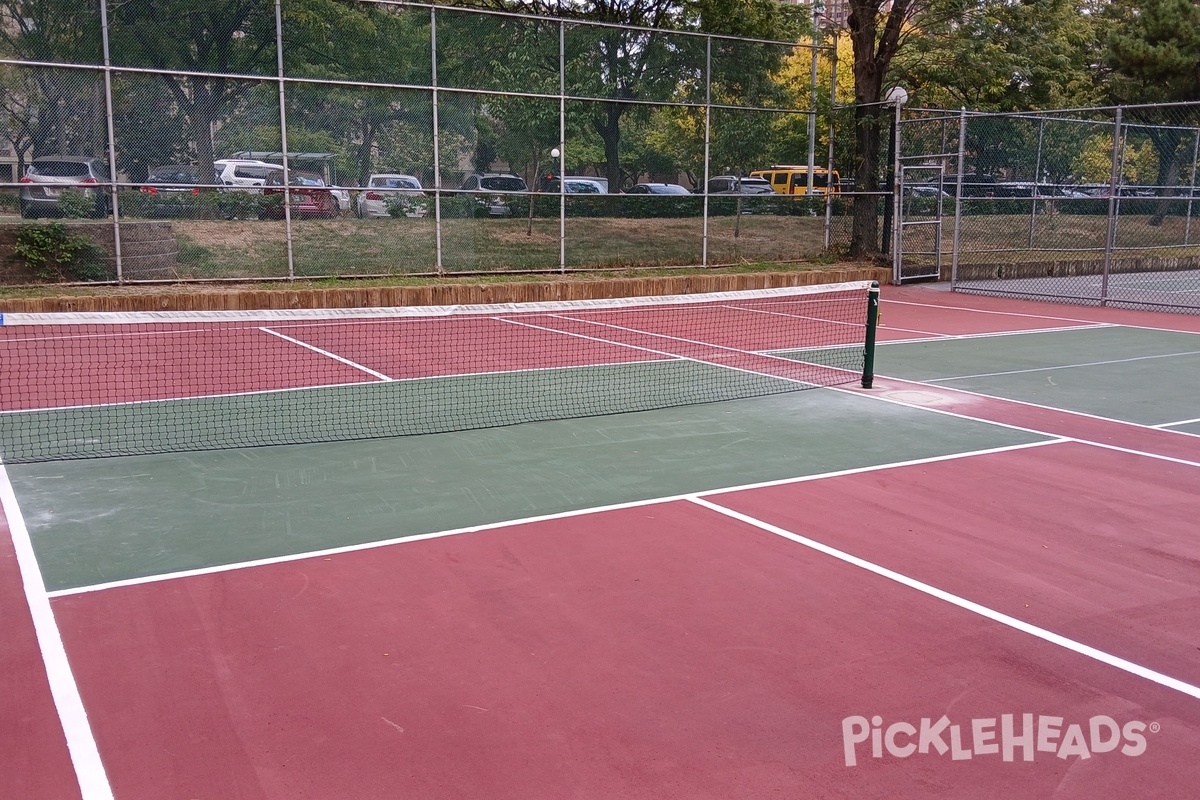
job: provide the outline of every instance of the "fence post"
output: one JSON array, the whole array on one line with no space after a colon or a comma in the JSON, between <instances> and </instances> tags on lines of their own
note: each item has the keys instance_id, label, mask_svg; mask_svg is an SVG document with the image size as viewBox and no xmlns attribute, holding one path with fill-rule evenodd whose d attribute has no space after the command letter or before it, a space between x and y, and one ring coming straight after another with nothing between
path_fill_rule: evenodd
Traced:
<instances>
[{"instance_id":1,"label":"fence post","mask_svg":"<svg viewBox=\"0 0 1200 800\"><path fill-rule=\"evenodd\" d=\"M437 40L436 7L431 5L430 10L431 95L432 111L432 145L433 149L432 160L434 185L435 237L435 250L436 272L439 276L443 274L443 261L442 218L441 207L442 189L440 159L440 152L437 55Z\"/></svg>"},{"instance_id":2,"label":"fence post","mask_svg":"<svg viewBox=\"0 0 1200 800\"><path fill-rule=\"evenodd\" d=\"M897 98L894 105L888 140L888 150L887 179L890 196L886 201L884 220L883 243L886 253L890 253L893 271L893 283L898 284L902 282L901 272L902 268L901 247L902 238L901 223L902 207L900 162L901 138L900 126L903 102Z\"/></svg>"},{"instance_id":3,"label":"fence post","mask_svg":"<svg viewBox=\"0 0 1200 800\"><path fill-rule=\"evenodd\" d=\"M704 153L703 174L702 255L702 266L708 267L709 219L709 207L708 184L710 176L711 126L711 50L712 36L706 36L705 97Z\"/></svg>"},{"instance_id":4,"label":"fence post","mask_svg":"<svg viewBox=\"0 0 1200 800\"><path fill-rule=\"evenodd\" d=\"M275 21L278 98L280 117L281 149L283 164L283 201L288 279L295 279L293 238L291 208L289 152L288 144L285 84L283 56L281 0L275 0Z\"/></svg>"},{"instance_id":5,"label":"fence post","mask_svg":"<svg viewBox=\"0 0 1200 800\"><path fill-rule=\"evenodd\" d=\"M1123 108L1118 106L1116 110L1110 178L1107 225L1102 278L1099 302L1102 306L1107 305L1109 281L1115 244L1119 204L1119 196L1124 150L1122 123L1123 115Z\"/></svg>"},{"instance_id":6,"label":"fence post","mask_svg":"<svg viewBox=\"0 0 1200 800\"><path fill-rule=\"evenodd\" d=\"M1028 250L1033 250L1035 245L1038 198L1040 194L1040 186L1041 164L1044 139L1045 119L1039 117L1037 149L1035 159L1033 186L1031 193L1031 211L1029 223Z\"/></svg>"},{"instance_id":7,"label":"fence post","mask_svg":"<svg viewBox=\"0 0 1200 800\"><path fill-rule=\"evenodd\" d=\"M963 175L965 167L965 154L967 131L967 113L965 107L961 107L960 112L956 173L955 205L954 220L952 235L951 273L951 290L957 285L961 232Z\"/></svg>"},{"instance_id":8,"label":"fence post","mask_svg":"<svg viewBox=\"0 0 1200 800\"><path fill-rule=\"evenodd\" d=\"M559 182L559 250L560 272L566 273L566 257L565 253L566 235L566 224L565 220L566 208L566 148L565 139L566 133L565 110L566 81L565 74L565 22L560 19L558 24L559 34L559 62L559 134L558 138L559 160L558 168ZM534 176L536 182L541 176Z\"/></svg>"},{"instance_id":9,"label":"fence post","mask_svg":"<svg viewBox=\"0 0 1200 800\"><path fill-rule=\"evenodd\" d=\"M806 195L810 203L814 190L815 147L816 129L818 68L818 51L820 43L821 30L819 21L820 17L820 6L818 2L812 2L813 41L811 47L810 84L810 105L808 119L808 146ZM826 192L830 191L831 175L827 174Z\"/></svg>"},{"instance_id":10,"label":"fence post","mask_svg":"<svg viewBox=\"0 0 1200 800\"><path fill-rule=\"evenodd\" d=\"M1193 205L1196 192L1197 161L1200 156L1200 129L1196 129L1194 139L1192 163L1189 184L1188 198L1186 206L1184 245L1190 245L1190 226L1193 209Z\"/></svg>"},{"instance_id":11,"label":"fence post","mask_svg":"<svg viewBox=\"0 0 1200 800\"><path fill-rule=\"evenodd\" d=\"M834 195L834 175L836 116L836 90L838 59L837 49L839 34L838 29L834 26L832 49L830 55L830 94L828 124L828 146L826 170L827 185L825 195L825 218L823 234L823 251L828 252L831 243L832 229L832 214Z\"/></svg>"},{"instance_id":12,"label":"fence post","mask_svg":"<svg viewBox=\"0 0 1200 800\"><path fill-rule=\"evenodd\" d=\"M108 163L111 182L108 188L110 206L113 219L114 251L116 278L117 284L124 283L122 246L120 224L119 193L117 189L117 167L115 147L114 116L112 93L112 71L110 55L107 0L102 0L100 4L103 57L103 70L108 146Z\"/></svg>"}]
</instances>

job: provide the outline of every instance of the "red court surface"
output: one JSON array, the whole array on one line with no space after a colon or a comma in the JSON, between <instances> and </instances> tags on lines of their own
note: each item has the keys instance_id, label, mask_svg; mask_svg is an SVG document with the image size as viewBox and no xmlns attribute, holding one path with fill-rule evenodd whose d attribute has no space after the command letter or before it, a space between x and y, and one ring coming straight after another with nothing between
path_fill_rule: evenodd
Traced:
<instances>
[{"instance_id":1,"label":"red court surface","mask_svg":"<svg viewBox=\"0 0 1200 800\"><path fill-rule=\"evenodd\" d=\"M1097 307L1076 306L949 292L946 284L919 284L915 285L884 287L881 294L882 324L889 338L914 338L1056 328L1092 324L1115 324L1200 333L1200 316ZM906 332L909 336L895 336Z\"/></svg>"},{"instance_id":2,"label":"red court surface","mask_svg":"<svg viewBox=\"0 0 1200 800\"><path fill-rule=\"evenodd\" d=\"M0 510L0 627L4 631L0 643L0 798L69 799L80 797L80 791L54 704L34 629L12 540L6 519Z\"/></svg>"},{"instance_id":3,"label":"red court surface","mask_svg":"<svg viewBox=\"0 0 1200 800\"><path fill-rule=\"evenodd\" d=\"M165 785L183 797L707 798L792 796L917 798L936 792L975 797L1177 797L1200 777L1200 765L1186 755L1200 747L1200 705L1192 698L985 619L685 501L642 507L57 599L54 605L117 797L157 798ZM857 715L912 723L947 715L960 725L1025 712L1087 726L1093 716L1157 728L1138 755L1109 752L1061 758L1054 752L1032 753L1033 763L985 752L955 761L953 753L872 758L867 744L848 767L842 720ZM1043 607L1059 591L1058 606L1027 615L1065 624L1070 598L1093 611L1093 644L1152 657L1146 646L1160 638L1165 663L1174 617L1159 618L1157 631L1120 633L1120 615L1067 574L1036 594L1015 592L973 553L956 562L953 543L926 543L913 556L944 582L975 584L975 594L1011 605L1010 592ZM832 537L859 528L861 541L897 533L870 529L878 509L862 506L805 526ZM1171 593L1151 588L1126 601L1148 614ZM728 499L771 514L776 496L754 503L753 492ZM1066 534L1054 546L1083 549Z\"/></svg>"},{"instance_id":4,"label":"red court surface","mask_svg":"<svg viewBox=\"0 0 1200 800\"><path fill-rule=\"evenodd\" d=\"M90 800L372 798L527 800L727 800L731 798L1182 798L1200 782L1200 541L1197 537L1200 438L920 384L882 379L862 396L1030 428L1069 440L615 509L158 581L47 597L40 586L23 587L16 556L28 534L0 530L0 675L0 798ZM953 295L930 287L889 287L883 305L886 337L955 336L1114 323L1200 332L1197 318ZM33 623L56 622L72 671L46 667ZM81 696L89 724L59 723L50 681ZM82 793L74 773L90 746L99 752L106 777L84 770Z\"/></svg>"}]
</instances>

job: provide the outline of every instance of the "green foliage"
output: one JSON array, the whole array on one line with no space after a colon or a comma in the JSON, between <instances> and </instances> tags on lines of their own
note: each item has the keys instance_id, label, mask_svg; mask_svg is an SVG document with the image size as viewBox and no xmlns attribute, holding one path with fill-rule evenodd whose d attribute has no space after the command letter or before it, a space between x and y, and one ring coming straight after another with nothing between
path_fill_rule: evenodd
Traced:
<instances>
[{"instance_id":1,"label":"green foliage","mask_svg":"<svg viewBox=\"0 0 1200 800\"><path fill-rule=\"evenodd\" d=\"M1091 104L1099 99L1096 90L1095 54L1100 30L1094 14L1083 13L1087 0L1027 0L1018 4L1001 0L984 0L976 4L963 4L957 0L938 0L923 6L915 20L916 28L893 64L894 78L909 88L914 102L926 107L965 107L982 110L1015 111Z\"/></svg>"},{"instance_id":2,"label":"green foliage","mask_svg":"<svg viewBox=\"0 0 1200 800\"><path fill-rule=\"evenodd\" d=\"M1105 61L1114 71L1109 86L1110 96L1119 103L1148 103L1200 100L1200 74L1196 71L1200 60L1200 9L1190 0L1138 0L1134 2L1113 2L1106 10L1112 25L1108 32Z\"/></svg>"},{"instance_id":3,"label":"green foliage","mask_svg":"<svg viewBox=\"0 0 1200 800\"><path fill-rule=\"evenodd\" d=\"M95 208L95 203L82 192L77 190L65 189L60 194L58 201L59 210L64 217L71 218L81 218L91 216Z\"/></svg>"},{"instance_id":4,"label":"green foliage","mask_svg":"<svg viewBox=\"0 0 1200 800\"><path fill-rule=\"evenodd\" d=\"M481 208L476 198L468 195L455 195L442 198L440 204L442 218L453 219L462 219L474 217L481 210L486 217L486 210Z\"/></svg>"},{"instance_id":5,"label":"green foliage","mask_svg":"<svg viewBox=\"0 0 1200 800\"><path fill-rule=\"evenodd\" d=\"M426 216L429 212L429 201L423 198L410 195L390 194L384 201L385 209L391 218L404 218Z\"/></svg>"},{"instance_id":6,"label":"green foliage","mask_svg":"<svg viewBox=\"0 0 1200 800\"><path fill-rule=\"evenodd\" d=\"M44 223L25 223L17 227L13 251L39 281L101 281L110 280L114 277L107 263L108 252L87 237L72 232L68 226L61 222Z\"/></svg>"},{"instance_id":7,"label":"green foliage","mask_svg":"<svg viewBox=\"0 0 1200 800\"><path fill-rule=\"evenodd\" d=\"M221 215L227 219L251 219L263 216L277 210L277 214L282 214L283 196L279 194L268 196L245 191L232 190L218 193L218 206Z\"/></svg>"}]
</instances>

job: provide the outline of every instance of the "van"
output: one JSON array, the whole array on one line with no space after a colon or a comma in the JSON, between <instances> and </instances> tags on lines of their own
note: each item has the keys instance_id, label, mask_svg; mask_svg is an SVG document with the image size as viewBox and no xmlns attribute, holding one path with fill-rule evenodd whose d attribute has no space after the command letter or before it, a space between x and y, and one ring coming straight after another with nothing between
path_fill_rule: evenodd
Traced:
<instances>
[{"instance_id":1,"label":"van","mask_svg":"<svg viewBox=\"0 0 1200 800\"><path fill-rule=\"evenodd\" d=\"M750 177L761 178L769 182L773 191L778 194L803 195L808 193L808 167L793 165L773 165L767 169L752 171ZM840 194L841 182L839 173L835 170L831 173L824 167L817 166L812 169L813 195Z\"/></svg>"}]
</instances>

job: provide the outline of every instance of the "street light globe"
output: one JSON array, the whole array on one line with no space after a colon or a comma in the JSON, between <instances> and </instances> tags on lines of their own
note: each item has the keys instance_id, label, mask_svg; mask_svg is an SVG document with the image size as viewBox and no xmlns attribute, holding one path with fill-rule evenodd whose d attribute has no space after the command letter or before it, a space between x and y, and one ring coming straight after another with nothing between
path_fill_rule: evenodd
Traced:
<instances>
[{"instance_id":1,"label":"street light globe","mask_svg":"<svg viewBox=\"0 0 1200 800\"><path fill-rule=\"evenodd\" d=\"M559 158L561 151L557 148L553 148L550 152L551 158Z\"/></svg>"},{"instance_id":2,"label":"street light globe","mask_svg":"<svg viewBox=\"0 0 1200 800\"><path fill-rule=\"evenodd\" d=\"M908 92L902 86L895 86L889 90L885 98L885 103L891 105L902 106L906 104L909 98Z\"/></svg>"}]
</instances>

